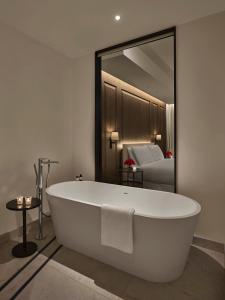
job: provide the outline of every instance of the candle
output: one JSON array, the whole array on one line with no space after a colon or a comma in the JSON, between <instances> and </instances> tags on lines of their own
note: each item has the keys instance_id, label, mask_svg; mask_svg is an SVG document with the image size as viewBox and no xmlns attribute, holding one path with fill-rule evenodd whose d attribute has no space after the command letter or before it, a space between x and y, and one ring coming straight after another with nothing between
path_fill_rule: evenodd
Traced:
<instances>
[{"instance_id":1,"label":"candle","mask_svg":"<svg viewBox=\"0 0 225 300\"><path fill-rule=\"evenodd\" d=\"M22 196L18 196L17 199L17 205L23 205L23 201L24 197Z\"/></svg>"},{"instance_id":2,"label":"candle","mask_svg":"<svg viewBox=\"0 0 225 300\"><path fill-rule=\"evenodd\" d=\"M134 166L132 168L134 173L135 171L136 173L137 168L138 167Z\"/></svg>"},{"instance_id":3,"label":"candle","mask_svg":"<svg viewBox=\"0 0 225 300\"><path fill-rule=\"evenodd\" d=\"M30 197L25 197L25 202L26 206L31 206L32 198L33 197L28 196Z\"/></svg>"}]
</instances>

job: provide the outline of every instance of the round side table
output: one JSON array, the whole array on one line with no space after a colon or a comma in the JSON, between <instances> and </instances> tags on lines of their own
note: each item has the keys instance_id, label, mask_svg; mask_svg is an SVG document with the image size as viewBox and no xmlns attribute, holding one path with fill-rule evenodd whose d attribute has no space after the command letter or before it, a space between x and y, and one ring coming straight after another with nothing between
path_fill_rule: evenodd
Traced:
<instances>
[{"instance_id":1,"label":"round side table","mask_svg":"<svg viewBox=\"0 0 225 300\"><path fill-rule=\"evenodd\" d=\"M23 205L18 205L16 199L10 201L6 204L6 208L10 210L17 211L21 211L23 216L23 242L16 245L12 250L12 254L14 257L21 258L29 256L33 254L37 249L37 244L33 242L27 241L26 226L26 211L29 210L33 209L40 206L40 200L37 198L32 198L31 204L30 206L26 206L25 204L25 200L23 201Z\"/></svg>"}]
</instances>

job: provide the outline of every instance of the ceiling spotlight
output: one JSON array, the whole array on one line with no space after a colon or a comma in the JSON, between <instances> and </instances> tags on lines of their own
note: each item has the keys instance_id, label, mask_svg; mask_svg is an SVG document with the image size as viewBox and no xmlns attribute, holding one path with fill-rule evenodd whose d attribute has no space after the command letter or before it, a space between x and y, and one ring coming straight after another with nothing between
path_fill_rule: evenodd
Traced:
<instances>
[{"instance_id":1,"label":"ceiling spotlight","mask_svg":"<svg viewBox=\"0 0 225 300\"><path fill-rule=\"evenodd\" d=\"M121 16L119 15L117 15L114 17L115 21L119 21L121 18Z\"/></svg>"}]
</instances>

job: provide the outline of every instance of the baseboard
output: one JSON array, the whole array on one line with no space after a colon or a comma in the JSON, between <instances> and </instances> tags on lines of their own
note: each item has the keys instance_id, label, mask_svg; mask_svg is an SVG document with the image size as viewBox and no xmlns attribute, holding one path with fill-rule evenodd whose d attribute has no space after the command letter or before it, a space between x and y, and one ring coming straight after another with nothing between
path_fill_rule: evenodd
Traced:
<instances>
[{"instance_id":1,"label":"baseboard","mask_svg":"<svg viewBox=\"0 0 225 300\"><path fill-rule=\"evenodd\" d=\"M202 236L198 235L195 234L193 239L193 243L194 245L206 248L212 250L222 253L225 253L225 247L224 243L218 242L219 241L210 240Z\"/></svg>"},{"instance_id":2,"label":"baseboard","mask_svg":"<svg viewBox=\"0 0 225 300\"><path fill-rule=\"evenodd\" d=\"M225 245L225 241L218 240L212 239L207 236L199 234L194 234L194 237L207 240L213 242L223 245Z\"/></svg>"}]
</instances>

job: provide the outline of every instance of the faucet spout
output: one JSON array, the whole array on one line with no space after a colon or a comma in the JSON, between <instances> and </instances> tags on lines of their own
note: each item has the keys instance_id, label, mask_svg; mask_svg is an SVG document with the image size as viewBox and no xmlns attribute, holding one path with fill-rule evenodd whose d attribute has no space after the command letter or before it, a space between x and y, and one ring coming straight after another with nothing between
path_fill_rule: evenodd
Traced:
<instances>
[{"instance_id":1,"label":"faucet spout","mask_svg":"<svg viewBox=\"0 0 225 300\"><path fill-rule=\"evenodd\" d=\"M57 164L59 163L59 161L51 160L47 158L42 158L44 159L40 159L40 161L42 165Z\"/></svg>"}]
</instances>

